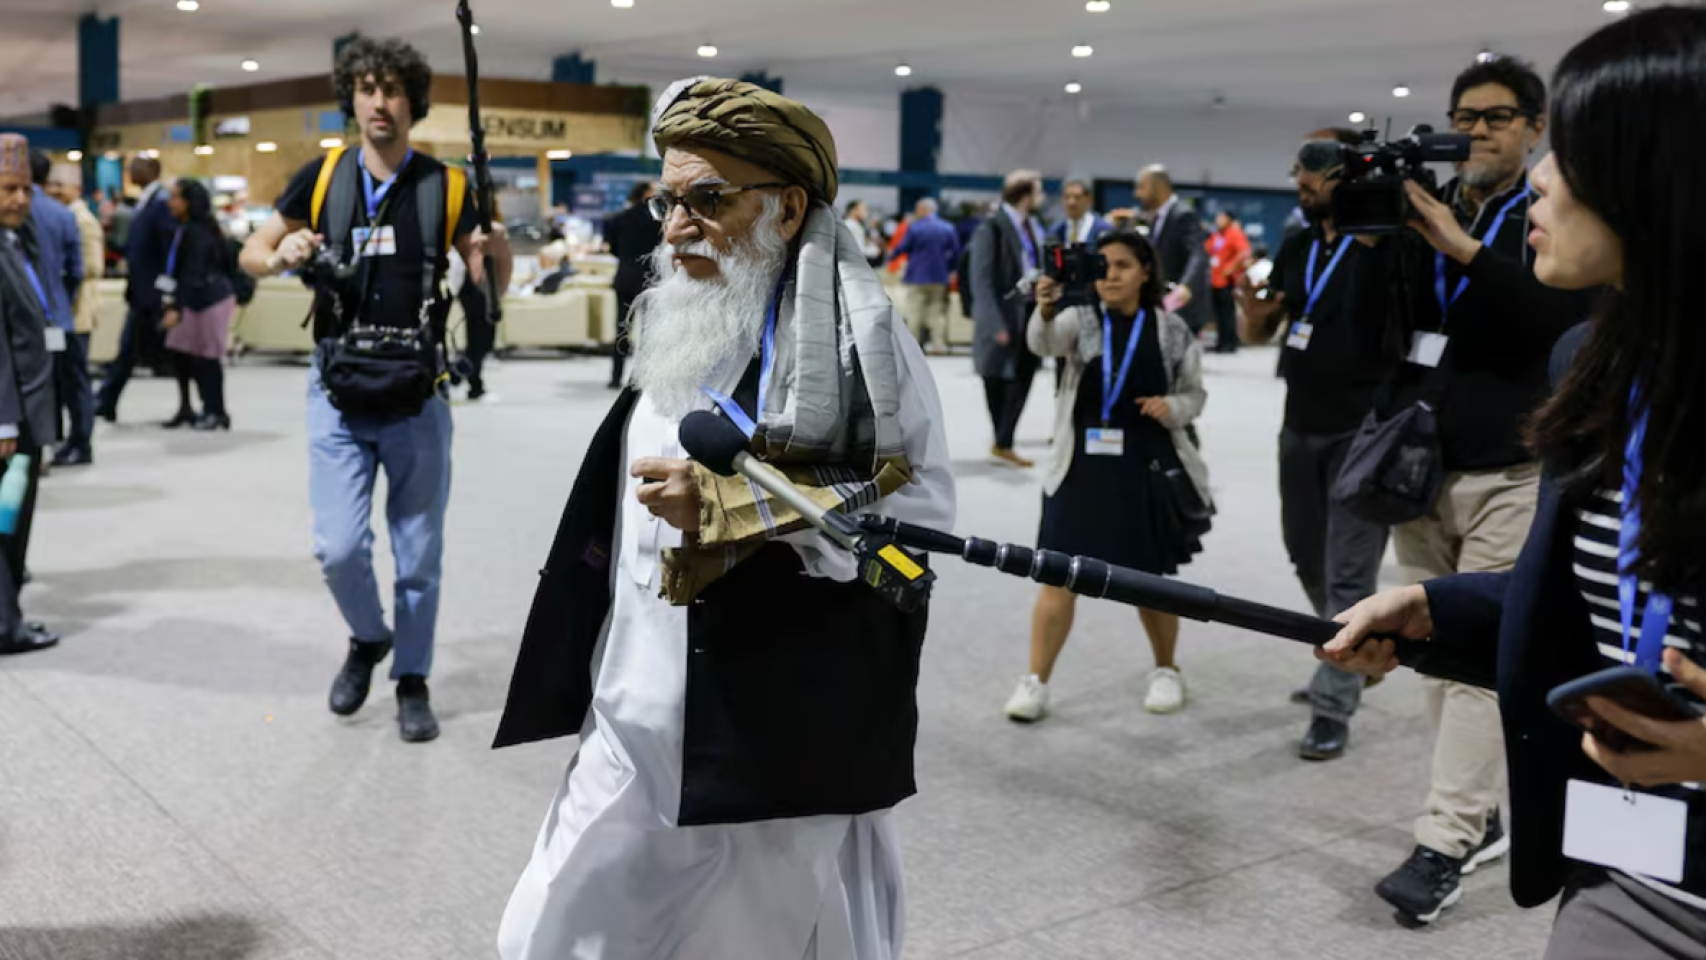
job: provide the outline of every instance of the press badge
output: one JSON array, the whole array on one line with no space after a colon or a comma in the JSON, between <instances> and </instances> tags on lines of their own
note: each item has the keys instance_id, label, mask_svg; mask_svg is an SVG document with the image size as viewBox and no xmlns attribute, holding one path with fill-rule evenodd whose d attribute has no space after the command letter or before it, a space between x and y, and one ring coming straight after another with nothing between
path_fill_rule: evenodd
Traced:
<instances>
[{"instance_id":1,"label":"press badge","mask_svg":"<svg viewBox=\"0 0 1706 960\"><path fill-rule=\"evenodd\" d=\"M1124 448L1124 429L1091 428L1086 431L1086 454L1096 456L1123 456Z\"/></svg>"},{"instance_id":2,"label":"press badge","mask_svg":"<svg viewBox=\"0 0 1706 960\"><path fill-rule=\"evenodd\" d=\"M47 326L45 330L47 350L51 353L61 353L67 349L67 341L66 332L61 328L54 326Z\"/></svg>"},{"instance_id":3,"label":"press badge","mask_svg":"<svg viewBox=\"0 0 1706 960\"><path fill-rule=\"evenodd\" d=\"M1572 779L1568 784L1563 852L1566 857L1678 884L1683 878L1688 806L1682 801Z\"/></svg>"},{"instance_id":4,"label":"press badge","mask_svg":"<svg viewBox=\"0 0 1706 960\"><path fill-rule=\"evenodd\" d=\"M1408 362L1430 368L1437 368L1450 339L1446 335L1435 332L1416 332L1412 338Z\"/></svg>"},{"instance_id":5,"label":"press badge","mask_svg":"<svg viewBox=\"0 0 1706 960\"><path fill-rule=\"evenodd\" d=\"M394 225L386 225L377 228L361 227L352 229L352 241L358 257L393 256L397 254L397 245Z\"/></svg>"},{"instance_id":6,"label":"press badge","mask_svg":"<svg viewBox=\"0 0 1706 960\"><path fill-rule=\"evenodd\" d=\"M1307 320L1294 321L1286 340L1287 347L1301 351L1306 351L1309 346L1313 330L1313 323Z\"/></svg>"},{"instance_id":7,"label":"press badge","mask_svg":"<svg viewBox=\"0 0 1706 960\"><path fill-rule=\"evenodd\" d=\"M162 275L156 278L155 285L156 290L164 294L171 295L175 294L177 289L178 283L176 279L169 275Z\"/></svg>"}]
</instances>

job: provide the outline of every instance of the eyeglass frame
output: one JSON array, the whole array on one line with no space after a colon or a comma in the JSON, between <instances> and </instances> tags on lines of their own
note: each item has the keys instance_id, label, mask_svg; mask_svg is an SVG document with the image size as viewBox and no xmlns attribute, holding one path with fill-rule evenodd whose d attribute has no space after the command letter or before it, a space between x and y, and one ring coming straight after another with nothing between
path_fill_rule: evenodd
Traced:
<instances>
[{"instance_id":1,"label":"eyeglass frame","mask_svg":"<svg viewBox=\"0 0 1706 960\"><path fill-rule=\"evenodd\" d=\"M1482 110L1460 107L1445 114L1454 131L1460 133L1472 132L1478 124L1485 122L1489 131L1498 132L1508 129L1519 118L1531 121L1537 116L1535 112L1519 106L1501 105ZM1511 117L1496 126L1491 115L1492 111L1507 111L1511 111ZM1466 126L1458 122L1458 114L1471 114L1470 121Z\"/></svg>"},{"instance_id":2,"label":"eyeglass frame","mask_svg":"<svg viewBox=\"0 0 1706 960\"><path fill-rule=\"evenodd\" d=\"M697 187L683 195L676 195L665 189L661 189L645 201L648 211L656 222L663 223L669 220L677 206L684 208L690 221L715 220L722 200L728 197L751 191L766 189L784 189L794 185L782 182L765 182L738 186L728 185L720 187ZM688 203L688 197L695 193L705 193L715 197L710 214L701 215ZM657 205L662 205L662 214L657 210Z\"/></svg>"}]
</instances>

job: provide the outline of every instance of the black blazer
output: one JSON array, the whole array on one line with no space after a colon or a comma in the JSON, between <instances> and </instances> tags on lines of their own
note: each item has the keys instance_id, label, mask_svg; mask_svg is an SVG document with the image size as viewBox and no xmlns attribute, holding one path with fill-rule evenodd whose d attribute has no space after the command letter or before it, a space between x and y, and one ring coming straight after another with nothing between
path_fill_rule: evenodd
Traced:
<instances>
[{"instance_id":1,"label":"black blazer","mask_svg":"<svg viewBox=\"0 0 1706 960\"><path fill-rule=\"evenodd\" d=\"M1192 301L1177 313L1196 331L1200 331L1211 317L1210 259L1206 247L1208 234L1198 215L1181 200L1176 200L1164 223L1159 225L1158 257L1166 281L1188 286L1192 295ZM1150 237L1157 237L1157 228L1151 226Z\"/></svg>"},{"instance_id":2,"label":"black blazer","mask_svg":"<svg viewBox=\"0 0 1706 960\"><path fill-rule=\"evenodd\" d=\"M1031 298L1011 295L1025 275L1025 252L1019 231L1003 208L998 209L977 228L970 243L966 271L970 277L962 276L962 286L969 284L972 294L972 315L974 322L974 365L979 375L986 378L1011 379L1016 376L1019 362L1030 359L1025 342L1025 332L1032 306ZM1029 220L1038 258L1042 258L1046 237L1034 214ZM996 341L997 332L1005 330L1009 341L1003 345Z\"/></svg>"},{"instance_id":3,"label":"black blazer","mask_svg":"<svg viewBox=\"0 0 1706 960\"><path fill-rule=\"evenodd\" d=\"M16 259L5 251L0 251L0 342L0 425L15 425L19 431L19 446L27 450L58 440L58 419L54 388L52 355L47 350L45 331L49 321L29 278ZM0 232L0 245L9 241Z\"/></svg>"},{"instance_id":4,"label":"black blazer","mask_svg":"<svg viewBox=\"0 0 1706 960\"><path fill-rule=\"evenodd\" d=\"M1575 503L1561 491L1556 466L1550 464L1542 481L1536 517L1515 568L1506 573L1472 573L1445 577L1425 583L1433 624L1433 643L1452 645L1459 653L1496 661L1506 751L1511 809L1507 819L1512 839L1511 889L1516 902L1525 908L1540 905L1560 891L1568 868L1562 851L1567 781L1575 779L1612 785L1613 779L1580 751L1581 734L1551 713L1545 701L1551 688L1605 668L1573 571ZM1552 383L1559 382L1590 327L1581 323L1558 341L1551 363ZM1689 864L1684 886L1692 890L1706 889L1701 864Z\"/></svg>"},{"instance_id":5,"label":"black blazer","mask_svg":"<svg viewBox=\"0 0 1706 960\"><path fill-rule=\"evenodd\" d=\"M662 240L662 224L655 220L642 202L632 206L606 221L604 235L612 253L618 260L618 268L612 285L618 297L630 302L643 292L649 280L650 258Z\"/></svg>"},{"instance_id":6,"label":"black blazer","mask_svg":"<svg viewBox=\"0 0 1706 960\"><path fill-rule=\"evenodd\" d=\"M162 296L162 307L199 311L208 309L235 294L230 275L233 268L231 246L217 226L211 223L183 224L183 232L171 274L178 284L174 294Z\"/></svg>"},{"instance_id":7,"label":"black blazer","mask_svg":"<svg viewBox=\"0 0 1706 960\"><path fill-rule=\"evenodd\" d=\"M162 305L161 295L155 285L158 278L165 270L171 243L177 224L170 211L167 200L171 187L163 185L148 203L137 210L131 224L125 254L128 266L126 301L133 308L146 311L158 311Z\"/></svg>"}]
</instances>

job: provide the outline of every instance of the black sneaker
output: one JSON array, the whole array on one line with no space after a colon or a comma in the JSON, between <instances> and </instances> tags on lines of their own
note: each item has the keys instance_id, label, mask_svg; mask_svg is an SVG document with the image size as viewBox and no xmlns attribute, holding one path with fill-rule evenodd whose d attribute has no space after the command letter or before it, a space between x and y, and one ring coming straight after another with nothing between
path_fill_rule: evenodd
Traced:
<instances>
[{"instance_id":1,"label":"black sneaker","mask_svg":"<svg viewBox=\"0 0 1706 960\"><path fill-rule=\"evenodd\" d=\"M430 697L425 678L418 675L405 675L399 679L396 691L399 711L399 732L402 740L413 743L428 742L439 737L439 726L430 705Z\"/></svg>"},{"instance_id":2,"label":"black sneaker","mask_svg":"<svg viewBox=\"0 0 1706 960\"><path fill-rule=\"evenodd\" d=\"M1397 909L1399 920L1409 925L1427 924L1437 919L1443 911L1458 902L1462 895L1461 877L1463 860L1451 857L1419 844L1408 860L1376 885L1375 893Z\"/></svg>"},{"instance_id":3,"label":"black sneaker","mask_svg":"<svg viewBox=\"0 0 1706 960\"><path fill-rule=\"evenodd\" d=\"M335 678L329 694L329 709L335 714L342 716L353 715L364 704L370 690L371 676L374 669L391 651L392 641L364 642L352 639L345 664Z\"/></svg>"},{"instance_id":4,"label":"black sneaker","mask_svg":"<svg viewBox=\"0 0 1706 960\"><path fill-rule=\"evenodd\" d=\"M1343 756L1347 745L1349 728L1345 722L1326 717L1316 716L1312 721L1299 746L1299 754L1302 759L1310 761L1327 761Z\"/></svg>"},{"instance_id":5,"label":"black sneaker","mask_svg":"<svg viewBox=\"0 0 1706 960\"><path fill-rule=\"evenodd\" d=\"M1495 810L1489 817L1482 841L1468 852L1461 868L1462 875L1466 876L1471 874L1480 867L1501 858L1510 850L1510 839L1503 829L1500 812Z\"/></svg>"}]
</instances>

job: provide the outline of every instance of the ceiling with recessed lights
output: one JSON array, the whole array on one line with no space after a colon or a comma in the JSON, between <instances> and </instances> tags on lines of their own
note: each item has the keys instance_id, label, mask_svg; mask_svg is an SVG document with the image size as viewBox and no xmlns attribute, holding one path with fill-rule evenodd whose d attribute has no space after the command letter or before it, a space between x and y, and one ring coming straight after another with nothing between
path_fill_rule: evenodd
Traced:
<instances>
[{"instance_id":1,"label":"ceiling with recessed lights","mask_svg":"<svg viewBox=\"0 0 1706 960\"><path fill-rule=\"evenodd\" d=\"M1547 71L1568 46L1611 16L1592 0L977 0L471 0L482 28L479 42L486 74L547 79L553 57L575 51L597 61L599 81L653 82L690 73L762 71L785 78L790 90L882 102L907 85L935 84L952 96L1056 98L1071 85L1085 102L1320 111L1342 117L1359 110L1375 118L1395 109L1394 92L1406 88L1413 108L1443 102L1453 74L1485 48L1527 57ZM401 36L425 50L439 71L460 70L459 36L450 0L0 0L0 116L24 115L77 99L77 19L86 10L121 18L122 95L138 99L182 92L197 83L232 84L324 72L330 65L332 38L354 31Z\"/></svg>"}]
</instances>

